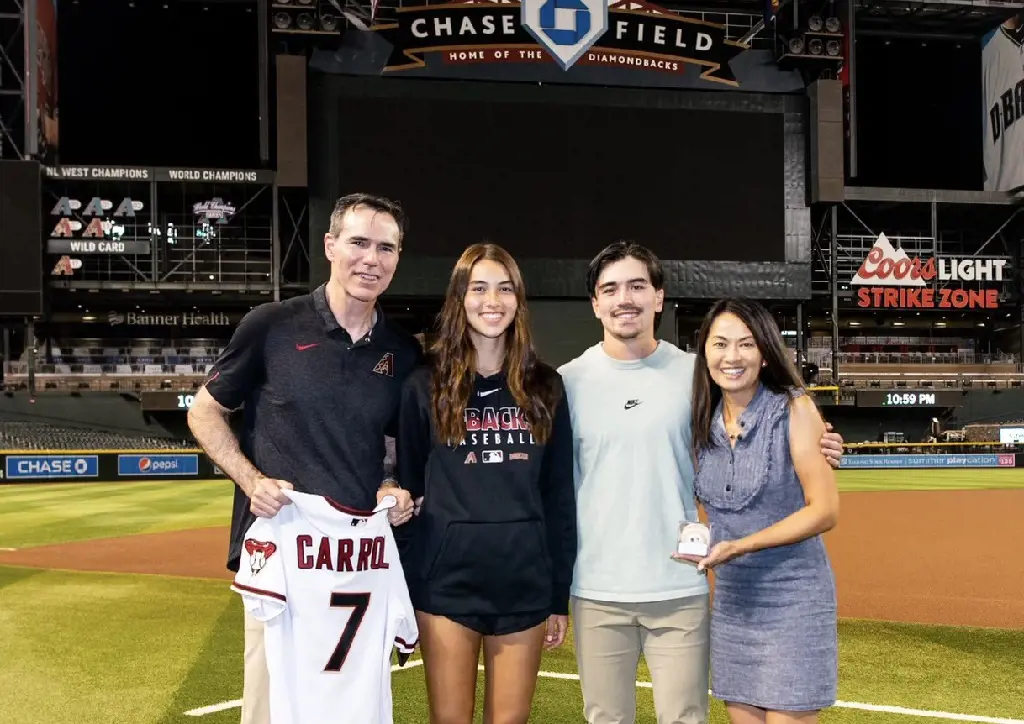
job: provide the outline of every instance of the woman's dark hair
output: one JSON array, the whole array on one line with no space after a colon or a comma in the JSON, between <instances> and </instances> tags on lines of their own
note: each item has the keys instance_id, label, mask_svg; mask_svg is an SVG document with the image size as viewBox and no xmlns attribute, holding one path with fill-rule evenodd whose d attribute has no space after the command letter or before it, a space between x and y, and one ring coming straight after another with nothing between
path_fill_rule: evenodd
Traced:
<instances>
[{"instance_id":1,"label":"woman's dark hair","mask_svg":"<svg viewBox=\"0 0 1024 724\"><path fill-rule=\"evenodd\" d=\"M722 395L721 390L710 376L705 350L712 324L722 314L730 313L739 318L750 331L765 365L759 372L759 382L771 391L789 393L804 386L798 371L790 360L777 323L768 310L758 302L742 298L730 297L716 301L705 315L698 336L693 386L692 446L695 458L704 449L713 446L711 435L714 414Z\"/></svg>"}]
</instances>

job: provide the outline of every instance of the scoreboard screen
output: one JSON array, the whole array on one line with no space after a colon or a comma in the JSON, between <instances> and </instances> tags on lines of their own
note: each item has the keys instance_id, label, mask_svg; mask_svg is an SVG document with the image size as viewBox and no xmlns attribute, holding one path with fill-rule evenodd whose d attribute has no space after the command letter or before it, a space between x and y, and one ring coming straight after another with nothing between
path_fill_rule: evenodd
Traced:
<instances>
[{"instance_id":1,"label":"scoreboard screen","mask_svg":"<svg viewBox=\"0 0 1024 724\"><path fill-rule=\"evenodd\" d=\"M173 391L149 391L140 393L141 410L150 412L155 411L176 411L187 412L193 404L195 396L195 392Z\"/></svg>"},{"instance_id":2,"label":"scoreboard screen","mask_svg":"<svg viewBox=\"0 0 1024 724\"><path fill-rule=\"evenodd\" d=\"M956 407L963 402L963 394L960 390L910 389L898 389L896 390L858 390L856 394L856 403L858 407L918 408Z\"/></svg>"},{"instance_id":3,"label":"scoreboard screen","mask_svg":"<svg viewBox=\"0 0 1024 724\"><path fill-rule=\"evenodd\" d=\"M385 86L402 89L400 98L362 85L343 88L342 128L333 129L339 151L331 161L338 188L359 189L401 200L415 227L415 253L456 260L470 240L486 239L502 245L516 257L589 259L606 244L624 237L652 247L664 259L699 261L785 261L786 207L785 116L781 114L671 107L676 92L637 91L629 105L609 104L605 88L572 87L571 91L534 84L469 84L449 83L443 92L418 80L390 80ZM639 107L639 97L658 97L660 104ZM726 198L729 212L720 211Z\"/></svg>"}]
</instances>

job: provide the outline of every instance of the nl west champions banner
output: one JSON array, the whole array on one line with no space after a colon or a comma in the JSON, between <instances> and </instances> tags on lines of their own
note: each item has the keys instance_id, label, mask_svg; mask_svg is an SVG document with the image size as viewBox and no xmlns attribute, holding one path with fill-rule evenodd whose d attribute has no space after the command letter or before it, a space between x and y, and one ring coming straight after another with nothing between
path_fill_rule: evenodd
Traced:
<instances>
[{"instance_id":1,"label":"nl west champions banner","mask_svg":"<svg viewBox=\"0 0 1024 724\"><path fill-rule=\"evenodd\" d=\"M1024 13L1006 20L982 39L982 74L985 124L983 153L984 157L985 190L1009 192L1024 186Z\"/></svg>"},{"instance_id":2,"label":"nl west champions banner","mask_svg":"<svg viewBox=\"0 0 1024 724\"><path fill-rule=\"evenodd\" d=\"M735 89L758 92L790 93L804 87L797 71L780 71L769 50L755 49L737 37L730 37L725 26L668 11L643 0L475 0L425 5L405 5L367 30L347 30L338 48L314 51L310 66L323 72L391 77L422 77L525 81L680 88Z\"/></svg>"}]
</instances>

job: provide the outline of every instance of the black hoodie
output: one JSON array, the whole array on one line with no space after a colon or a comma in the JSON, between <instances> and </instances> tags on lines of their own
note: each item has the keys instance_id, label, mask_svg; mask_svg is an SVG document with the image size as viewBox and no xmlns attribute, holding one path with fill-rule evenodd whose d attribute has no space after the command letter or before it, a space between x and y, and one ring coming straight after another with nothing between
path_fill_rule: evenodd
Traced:
<instances>
[{"instance_id":1,"label":"black hoodie","mask_svg":"<svg viewBox=\"0 0 1024 724\"><path fill-rule=\"evenodd\" d=\"M415 608L438 615L505 615L542 611L566 615L577 546L572 429L564 390L556 370L546 366L541 371L554 379L562 395L554 414L552 432L546 446L535 442L501 373L485 379L477 374L466 412L466 435L463 444L453 447L439 443L431 412L430 368L420 367L404 383L396 444L399 483L416 497L424 496L422 510L412 521L394 531L405 540L403 559Z\"/></svg>"}]
</instances>

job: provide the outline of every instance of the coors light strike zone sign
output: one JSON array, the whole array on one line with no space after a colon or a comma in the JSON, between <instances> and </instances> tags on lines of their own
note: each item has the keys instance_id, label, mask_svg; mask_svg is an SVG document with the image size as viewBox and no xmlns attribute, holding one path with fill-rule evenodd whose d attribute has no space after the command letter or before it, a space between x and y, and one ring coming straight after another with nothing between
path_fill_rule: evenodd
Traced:
<instances>
[{"instance_id":1,"label":"coors light strike zone sign","mask_svg":"<svg viewBox=\"0 0 1024 724\"><path fill-rule=\"evenodd\" d=\"M999 305L999 289L965 289L956 287L955 282L1002 282L1004 267L1008 263L1006 259L933 257L923 261L919 258L912 258L902 249L896 251L884 234L880 234L874 246L852 279L850 284L859 286L856 293L857 306L861 308L981 309L996 309ZM933 287L936 281L945 283L939 287Z\"/></svg>"}]
</instances>

